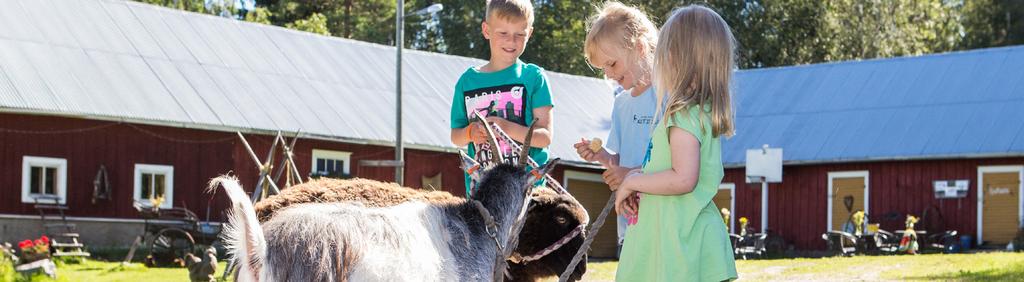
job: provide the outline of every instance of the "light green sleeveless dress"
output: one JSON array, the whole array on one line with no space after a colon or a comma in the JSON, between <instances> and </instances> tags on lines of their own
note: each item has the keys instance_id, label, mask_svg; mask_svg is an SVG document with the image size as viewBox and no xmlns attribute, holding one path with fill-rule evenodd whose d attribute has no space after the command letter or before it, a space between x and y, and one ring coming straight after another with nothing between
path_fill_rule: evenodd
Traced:
<instances>
[{"instance_id":1,"label":"light green sleeveless dress","mask_svg":"<svg viewBox=\"0 0 1024 282\"><path fill-rule=\"evenodd\" d=\"M721 143L719 138L712 136L709 113L699 117L698 107L692 107L688 110L678 112L665 121L659 122L652 137L649 160L642 169L645 174L653 173L671 169L671 159L668 135L668 127L676 127L693 134L700 143L700 165L698 181L692 193L668 196L643 194L640 201L638 222L627 231L616 275L616 281L720 281L736 279L737 275L732 247L724 224L718 209L712 201L724 174L721 158Z\"/></svg>"}]
</instances>

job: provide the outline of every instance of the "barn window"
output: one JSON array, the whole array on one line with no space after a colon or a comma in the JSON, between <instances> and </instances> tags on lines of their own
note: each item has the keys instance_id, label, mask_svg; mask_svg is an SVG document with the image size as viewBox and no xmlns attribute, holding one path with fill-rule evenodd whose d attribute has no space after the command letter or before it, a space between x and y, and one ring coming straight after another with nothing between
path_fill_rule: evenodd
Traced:
<instances>
[{"instance_id":1,"label":"barn window","mask_svg":"<svg viewBox=\"0 0 1024 282\"><path fill-rule=\"evenodd\" d=\"M312 152L312 177L349 178L350 174L351 153L347 152L324 150L314 149Z\"/></svg>"},{"instance_id":2,"label":"barn window","mask_svg":"<svg viewBox=\"0 0 1024 282\"><path fill-rule=\"evenodd\" d=\"M22 203L33 203L38 201L52 202L55 198L61 205L66 203L66 174L67 163L66 159L44 157L24 156L22 170Z\"/></svg>"},{"instance_id":3,"label":"barn window","mask_svg":"<svg viewBox=\"0 0 1024 282\"><path fill-rule=\"evenodd\" d=\"M153 206L155 202L159 202L159 208L171 208L173 205L173 166L144 164L136 164L134 174L134 201L149 206Z\"/></svg>"}]
</instances>

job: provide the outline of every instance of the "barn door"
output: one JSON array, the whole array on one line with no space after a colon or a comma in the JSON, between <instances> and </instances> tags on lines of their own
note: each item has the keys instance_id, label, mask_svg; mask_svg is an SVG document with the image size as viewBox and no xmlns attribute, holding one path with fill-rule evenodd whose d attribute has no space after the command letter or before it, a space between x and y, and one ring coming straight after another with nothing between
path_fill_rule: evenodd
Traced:
<instances>
[{"instance_id":1,"label":"barn door","mask_svg":"<svg viewBox=\"0 0 1024 282\"><path fill-rule=\"evenodd\" d=\"M980 189L982 202L982 231L983 241L991 244L1002 245L1008 244L1016 234L1020 224L1021 198L1021 174L1020 170L1012 171L982 172Z\"/></svg>"},{"instance_id":2,"label":"barn door","mask_svg":"<svg viewBox=\"0 0 1024 282\"><path fill-rule=\"evenodd\" d=\"M565 171L565 179L566 189L582 204L592 219L596 219L602 210L611 195L610 189L602 180L600 174L586 173L574 171ZM617 236L616 212L612 209L608 215L605 223L597 233L588 253L588 256L595 258L616 258L618 249Z\"/></svg>"},{"instance_id":3,"label":"barn door","mask_svg":"<svg viewBox=\"0 0 1024 282\"><path fill-rule=\"evenodd\" d=\"M867 208L868 180L867 171L863 172L842 172L829 174L830 189L829 194L829 226L830 230L843 230L843 225L849 221L852 214L858 211L868 212Z\"/></svg>"},{"instance_id":4,"label":"barn door","mask_svg":"<svg viewBox=\"0 0 1024 282\"><path fill-rule=\"evenodd\" d=\"M729 229L730 233L731 232L739 233L734 231L734 226L735 218L742 215L737 215L735 211L734 199L733 198L735 186L733 183L723 183L719 186L719 190L713 198L713 202L717 207L719 211L724 208L729 210L731 215L729 221L725 223Z\"/></svg>"}]
</instances>

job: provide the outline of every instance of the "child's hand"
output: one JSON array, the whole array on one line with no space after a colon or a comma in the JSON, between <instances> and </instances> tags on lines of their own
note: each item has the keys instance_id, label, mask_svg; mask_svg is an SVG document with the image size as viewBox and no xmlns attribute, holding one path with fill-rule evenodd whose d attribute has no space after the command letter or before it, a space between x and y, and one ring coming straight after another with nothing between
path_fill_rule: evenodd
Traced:
<instances>
[{"instance_id":1,"label":"child's hand","mask_svg":"<svg viewBox=\"0 0 1024 282\"><path fill-rule=\"evenodd\" d=\"M466 129L470 131L469 133L471 142L477 144L481 144L487 142L487 135L486 130L487 130L481 122L472 122Z\"/></svg>"},{"instance_id":2,"label":"child's hand","mask_svg":"<svg viewBox=\"0 0 1024 282\"><path fill-rule=\"evenodd\" d=\"M629 189L625 187L622 187L614 192L616 197L615 204L615 208L617 213L624 216L629 217L636 216L638 207L638 202L636 198L636 192Z\"/></svg>"},{"instance_id":3,"label":"child's hand","mask_svg":"<svg viewBox=\"0 0 1024 282\"><path fill-rule=\"evenodd\" d=\"M581 138L580 142L573 144L574 148L577 150L577 154L584 160L589 162L593 162L597 161L598 152L593 151L590 147L591 142L582 138Z\"/></svg>"},{"instance_id":4,"label":"child's hand","mask_svg":"<svg viewBox=\"0 0 1024 282\"><path fill-rule=\"evenodd\" d=\"M605 170L605 171L602 175L604 182L609 185L610 189L613 191L617 190L622 183L625 178L632 170L631 168L627 167L615 166L611 166Z\"/></svg>"},{"instance_id":5,"label":"child's hand","mask_svg":"<svg viewBox=\"0 0 1024 282\"><path fill-rule=\"evenodd\" d=\"M491 116L485 118L487 122L493 124L498 127L507 132L509 125L510 121L507 120L503 118L495 116Z\"/></svg>"}]
</instances>

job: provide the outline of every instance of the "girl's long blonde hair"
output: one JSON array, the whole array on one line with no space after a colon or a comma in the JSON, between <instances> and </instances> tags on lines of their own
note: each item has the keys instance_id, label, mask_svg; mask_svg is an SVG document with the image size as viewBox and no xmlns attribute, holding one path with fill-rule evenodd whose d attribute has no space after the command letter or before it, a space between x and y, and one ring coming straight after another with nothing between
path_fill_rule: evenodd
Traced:
<instances>
[{"instance_id":1,"label":"girl's long blonde hair","mask_svg":"<svg viewBox=\"0 0 1024 282\"><path fill-rule=\"evenodd\" d=\"M655 86L657 90L659 112L666 98L663 121L667 122L671 115L695 106L700 108L700 119L707 118L706 108L710 108L710 113L712 136L732 136L734 132L734 115L731 104L731 80L735 64L735 40L727 23L715 12L709 8L697 5L691 5L683 8L676 9L661 29L655 55L654 68Z\"/></svg>"},{"instance_id":2,"label":"girl's long blonde hair","mask_svg":"<svg viewBox=\"0 0 1024 282\"><path fill-rule=\"evenodd\" d=\"M599 13L591 17L588 23L588 31L584 44L584 54L588 63L592 66L599 67L591 61L596 51L601 50L607 54L609 50L604 50L603 47L611 47L616 48L615 52L632 51L628 52L629 59L639 61L644 73L636 74L638 78L650 77L651 69L653 64L654 52L658 39L658 29L644 12L634 7L627 6L618 2L611 1L604 4ZM643 47L643 52L639 57L635 51L638 46ZM639 81L649 85L652 81Z\"/></svg>"}]
</instances>

